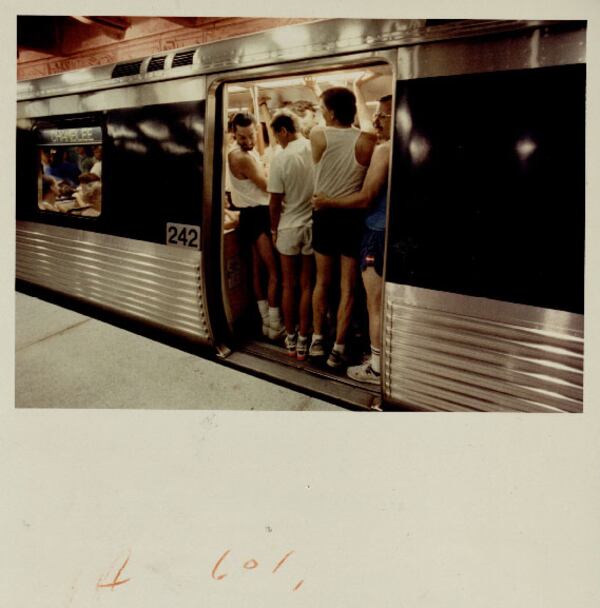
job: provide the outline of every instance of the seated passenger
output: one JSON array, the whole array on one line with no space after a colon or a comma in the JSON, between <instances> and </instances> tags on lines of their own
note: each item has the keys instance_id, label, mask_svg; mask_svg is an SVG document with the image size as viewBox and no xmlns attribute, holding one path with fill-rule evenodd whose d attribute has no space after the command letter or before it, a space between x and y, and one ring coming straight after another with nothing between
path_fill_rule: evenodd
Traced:
<instances>
[{"instance_id":1,"label":"seated passenger","mask_svg":"<svg viewBox=\"0 0 600 608\"><path fill-rule=\"evenodd\" d=\"M327 298L336 259L340 259L340 298L338 307L335 343L327 360L327 366L338 369L344 365L345 342L352 315L354 295L364 218L364 211L339 207L335 209L316 209L313 214L313 241L317 270L316 286L313 295L313 318L314 332L309 353L313 358L326 355L323 343L323 331L327 308ZM310 133L313 160L316 165L315 176L315 191L329 198L346 197L361 189L376 141L374 134L361 131L352 126L357 111L355 94L343 87L332 87L321 94L321 110L327 126L315 126Z\"/></svg>"},{"instance_id":2,"label":"seated passenger","mask_svg":"<svg viewBox=\"0 0 600 608\"><path fill-rule=\"evenodd\" d=\"M42 200L38 202L38 207L43 210L55 211L59 211L56 205L56 200L59 193L57 184L54 178L48 175L42 175Z\"/></svg>"},{"instance_id":3,"label":"seated passenger","mask_svg":"<svg viewBox=\"0 0 600 608\"><path fill-rule=\"evenodd\" d=\"M313 265L311 197L313 193L313 167L311 150L309 141L299 134L298 118L289 112L279 111L270 123L274 136L283 150L272 159L267 189L270 195L271 230L274 244L281 255L283 285L282 304L285 328L287 333L285 343L289 355L303 361L307 355L311 310L311 289ZM301 289L299 308L299 335L296 335L296 286L298 275ZM299 274L297 267L298 262L300 266Z\"/></svg>"},{"instance_id":4,"label":"seated passenger","mask_svg":"<svg viewBox=\"0 0 600 608\"><path fill-rule=\"evenodd\" d=\"M90 172L80 176L80 190L74 194L77 201L77 207L73 208L75 213L80 216L95 217L99 216L101 212L102 193L101 180L96 174ZM78 206L81 210L77 210Z\"/></svg>"}]
</instances>

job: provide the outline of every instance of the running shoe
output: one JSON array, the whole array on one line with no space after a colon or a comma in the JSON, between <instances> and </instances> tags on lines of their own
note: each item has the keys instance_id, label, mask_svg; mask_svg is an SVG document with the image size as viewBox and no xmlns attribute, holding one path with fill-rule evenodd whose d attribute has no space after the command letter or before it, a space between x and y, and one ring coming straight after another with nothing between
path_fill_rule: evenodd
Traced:
<instances>
[{"instance_id":1,"label":"running shoe","mask_svg":"<svg viewBox=\"0 0 600 608\"><path fill-rule=\"evenodd\" d=\"M270 340L277 340L283 336L285 332L285 327L281 324L270 324L268 330L268 336Z\"/></svg>"},{"instance_id":2,"label":"running shoe","mask_svg":"<svg viewBox=\"0 0 600 608\"><path fill-rule=\"evenodd\" d=\"M308 338L301 339L303 338L298 338L296 349L296 356L299 361L303 361L306 359L308 348Z\"/></svg>"},{"instance_id":3,"label":"running shoe","mask_svg":"<svg viewBox=\"0 0 600 608\"><path fill-rule=\"evenodd\" d=\"M323 346L323 342L320 338L312 341L309 350L309 357L321 357L325 355L325 351Z\"/></svg>"},{"instance_id":4,"label":"running shoe","mask_svg":"<svg viewBox=\"0 0 600 608\"><path fill-rule=\"evenodd\" d=\"M347 364L343 354L336 350L332 350L326 362L328 367L335 369L339 369Z\"/></svg>"},{"instance_id":5,"label":"running shoe","mask_svg":"<svg viewBox=\"0 0 600 608\"><path fill-rule=\"evenodd\" d=\"M381 375L373 370L370 363L370 360L369 360L360 365L347 368L347 376L350 378L359 382L379 385L381 381Z\"/></svg>"},{"instance_id":6,"label":"running shoe","mask_svg":"<svg viewBox=\"0 0 600 608\"><path fill-rule=\"evenodd\" d=\"M290 357L296 357L297 347L297 334L287 334L285 338L285 346L287 350L287 355Z\"/></svg>"}]
</instances>

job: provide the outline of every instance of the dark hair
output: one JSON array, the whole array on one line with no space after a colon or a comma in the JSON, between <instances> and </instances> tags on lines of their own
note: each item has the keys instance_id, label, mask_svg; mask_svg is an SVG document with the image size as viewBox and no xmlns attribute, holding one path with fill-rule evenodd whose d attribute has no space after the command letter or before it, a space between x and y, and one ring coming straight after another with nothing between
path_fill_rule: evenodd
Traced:
<instances>
[{"instance_id":1,"label":"dark hair","mask_svg":"<svg viewBox=\"0 0 600 608\"><path fill-rule=\"evenodd\" d=\"M322 93L321 98L326 108L332 113L338 122L345 126L350 126L354 121L356 110L356 98L352 91L344 87L333 87L326 90Z\"/></svg>"},{"instance_id":2,"label":"dark hair","mask_svg":"<svg viewBox=\"0 0 600 608\"><path fill-rule=\"evenodd\" d=\"M297 126L295 122L294 118L289 112L285 111L279 111L274 117L271 122L271 127L274 132L278 132L284 127L288 132L293 133L297 133Z\"/></svg>"},{"instance_id":3,"label":"dark hair","mask_svg":"<svg viewBox=\"0 0 600 608\"><path fill-rule=\"evenodd\" d=\"M252 113L240 112L235 114L231 122L232 127L232 131L235 133L237 127L247 127L256 124L256 120Z\"/></svg>"},{"instance_id":4,"label":"dark hair","mask_svg":"<svg viewBox=\"0 0 600 608\"><path fill-rule=\"evenodd\" d=\"M392 100L392 96L393 95L389 94L382 97L378 100L380 104L381 103L385 103L393 101Z\"/></svg>"}]
</instances>

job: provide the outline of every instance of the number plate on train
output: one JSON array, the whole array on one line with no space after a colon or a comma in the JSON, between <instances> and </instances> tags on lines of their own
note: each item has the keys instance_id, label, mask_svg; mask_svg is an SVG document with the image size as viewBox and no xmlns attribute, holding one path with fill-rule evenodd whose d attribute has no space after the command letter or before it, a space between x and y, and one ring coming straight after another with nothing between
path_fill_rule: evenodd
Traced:
<instances>
[{"instance_id":1,"label":"number plate on train","mask_svg":"<svg viewBox=\"0 0 600 608\"><path fill-rule=\"evenodd\" d=\"M166 223L166 244L171 246L188 247L200 249L200 227L195 225L191 225L175 223Z\"/></svg>"}]
</instances>

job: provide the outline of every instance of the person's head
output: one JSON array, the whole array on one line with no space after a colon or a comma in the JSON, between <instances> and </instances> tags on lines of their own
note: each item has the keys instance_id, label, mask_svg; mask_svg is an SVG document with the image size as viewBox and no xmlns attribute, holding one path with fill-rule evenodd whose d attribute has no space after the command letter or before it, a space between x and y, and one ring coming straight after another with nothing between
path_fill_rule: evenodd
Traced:
<instances>
[{"instance_id":1,"label":"person's head","mask_svg":"<svg viewBox=\"0 0 600 608\"><path fill-rule=\"evenodd\" d=\"M95 158L97 161L101 161L102 159L102 146L98 146L100 145L93 147L93 154Z\"/></svg>"},{"instance_id":2,"label":"person's head","mask_svg":"<svg viewBox=\"0 0 600 608\"><path fill-rule=\"evenodd\" d=\"M300 132L306 137L308 138L313 127L317 124L316 113L316 107L312 102L304 100L299 100L294 102L287 107L298 117L299 127Z\"/></svg>"},{"instance_id":3,"label":"person's head","mask_svg":"<svg viewBox=\"0 0 600 608\"><path fill-rule=\"evenodd\" d=\"M77 146L75 149L76 153L82 157L90 157L91 155L90 148L86 146Z\"/></svg>"},{"instance_id":4,"label":"person's head","mask_svg":"<svg viewBox=\"0 0 600 608\"><path fill-rule=\"evenodd\" d=\"M271 127L277 141L283 148L287 147L289 142L298 138L299 126L297 116L286 110L281 110L276 113L271 122Z\"/></svg>"},{"instance_id":5,"label":"person's head","mask_svg":"<svg viewBox=\"0 0 600 608\"><path fill-rule=\"evenodd\" d=\"M321 109L324 118L327 125L337 124L343 127L348 127L352 126L356 112L356 98L352 91L344 87L333 87L324 91L321 95Z\"/></svg>"},{"instance_id":6,"label":"person's head","mask_svg":"<svg viewBox=\"0 0 600 608\"><path fill-rule=\"evenodd\" d=\"M387 95L380 98L377 109L373 117L373 125L377 132L380 139L383 140L389 140L391 135L392 113L392 95Z\"/></svg>"},{"instance_id":7,"label":"person's head","mask_svg":"<svg viewBox=\"0 0 600 608\"><path fill-rule=\"evenodd\" d=\"M54 203L59 193L58 188L56 182L53 177L46 175L42 175L42 200L49 203Z\"/></svg>"},{"instance_id":8,"label":"person's head","mask_svg":"<svg viewBox=\"0 0 600 608\"><path fill-rule=\"evenodd\" d=\"M101 200L101 180L99 176L93 173L89 172L85 173L79 175L80 191L80 200L83 205L91 205L98 210L100 210Z\"/></svg>"},{"instance_id":9,"label":"person's head","mask_svg":"<svg viewBox=\"0 0 600 608\"><path fill-rule=\"evenodd\" d=\"M236 142L242 150L247 152L252 150L256 143L256 121L253 115L249 113L237 113L232 120L232 124L233 134Z\"/></svg>"}]
</instances>

